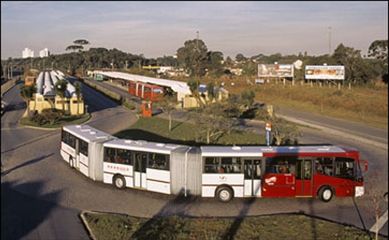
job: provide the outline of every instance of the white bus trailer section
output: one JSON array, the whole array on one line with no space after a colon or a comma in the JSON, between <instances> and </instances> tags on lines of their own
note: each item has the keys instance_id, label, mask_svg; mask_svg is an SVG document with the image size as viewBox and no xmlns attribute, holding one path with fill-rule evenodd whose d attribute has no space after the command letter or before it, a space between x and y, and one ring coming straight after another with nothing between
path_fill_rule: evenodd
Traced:
<instances>
[{"instance_id":1,"label":"white bus trailer section","mask_svg":"<svg viewBox=\"0 0 389 240\"><path fill-rule=\"evenodd\" d=\"M104 183L114 184L116 187L121 188L128 187L163 193L167 194L171 194L172 172L170 168L171 162L171 155L172 151L182 146L179 145L166 144L143 141L139 141L120 139L115 139L104 143L104 161L103 165L104 175Z\"/></svg>"},{"instance_id":2,"label":"white bus trailer section","mask_svg":"<svg viewBox=\"0 0 389 240\"><path fill-rule=\"evenodd\" d=\"M262 160L262 151L261 147L247 146L201 146L201 153L202 161L204 165L202 177L201 195L204 197L215 197L224 198L222 200L227 201L233 197L261 197L261 170L264 166Z\"/></svg>"},{"instance_id":3,"label":"white bus trailer section","mask_svg":"<svg viewBox=\"0 0 389 240\"><path fill-rule=\"evenodd\" d=\"M102 163L103 151L103 143L115 138L109 134L86 125L71 125L62 127L61 140L61 156L71 167L76 169L86 176L96 181L103 181L103 167Z\"/></svg>"}]
</instances>

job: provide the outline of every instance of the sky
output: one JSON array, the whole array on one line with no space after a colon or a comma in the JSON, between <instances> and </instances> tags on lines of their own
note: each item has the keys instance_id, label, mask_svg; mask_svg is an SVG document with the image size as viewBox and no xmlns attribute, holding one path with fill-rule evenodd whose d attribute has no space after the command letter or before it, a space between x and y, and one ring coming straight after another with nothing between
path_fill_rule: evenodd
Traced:
<instances>
[{"instance_id":1,"label":"sky","mask_svg":"<svg viewBox=\"0 0 389 240\"><path fill-rule=\"evenodd\" d=\"M173 56L186 40L195 39L197 30L200 38L204 41L209 50L223 52L225 57L229 55L233 58L239 53L249 56L260 54L296 54L306 52L310 55L328 54L331 45L332 52L339 43L361 50L365 55L369 46L374 40L388 39L388 1L374 2L363 1L351 2L306 2L302 1L290 2L267 2L243 1L211 2L207 1L191 2L117 2L87 1L81 2L41 1L17 2L1 1L1 59L21 57L23 49L27 47L34 51L36 57L42 49L47 48L54 54L64 53L67 46L77 39L87 39L91 43L88 47L104 47L110 49L114 48L134 54L142 54L146 57Z\"/></svg>"}]
</instances>

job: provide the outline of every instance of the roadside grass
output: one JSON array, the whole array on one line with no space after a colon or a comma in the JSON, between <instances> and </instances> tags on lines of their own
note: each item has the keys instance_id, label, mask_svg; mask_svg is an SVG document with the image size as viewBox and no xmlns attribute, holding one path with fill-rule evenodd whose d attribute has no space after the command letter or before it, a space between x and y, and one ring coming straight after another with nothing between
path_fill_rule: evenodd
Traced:
<instances>
[{"instance_id":1,"label":"roadside grass","mask_svg":"<svg viewBox=\"0 0 389 240\"><path fill-rule=\"evenodd\" d=\"M324 87L314 86L313 87L306 85L302 86L297 84L295 86L278 84L266 84L254 86L249 85L243 82L239 82L233 87L227 85L226 88L232 93L240 94L245 89L249 87L256 92L256 100L276 106L286 107L302 111L306 111L356 122L364 123L371 126L382 128L387 128L388 122L388 86L364 87L352 87L352 89L348 89L344 87L340 90L334 87L330 88L328 86Z\"/></svg>"},{"instance_id":2,"label":"roadside grass","mask_svg":"<svg viewBox=\"0 0 389 240\"><path fill-rule=\"evenodd\" d=\"M59 120L57 123L53 124L48 124L40 125L37 123L32 121L27 117L21 118L19 123L22 125L35 127L46 128L58 128L65 125L77 124L81 124L87 121L91 118L91 114L88 113L80 116L74 116L76 115L70 116L66 116Z\"/></svg>"},{"instance_id":3,"label":"roadside grass","mask_svg":"<svg viewBox=\"0 0 389 240\"><path fill-rule=\"evenodd\" d=\"M84 215L87 223L96 239L100 240L111 239L272 239L299 239L303 240L307 239L341 239L345 240L366 239L370 239L367 233L357 228L299 214L285 214L266 216L259 216L240 218L193 218L176 216L162 217L155 217L151 219L141 218L117 214L95 213L85 213Z\"/></svg>"},{"instance_id":4,"label":"roadside grass","mask_svg":"<svg viewBox=\"0 0 389 240\"><path fill-rule=\"evenodd\" d=\"M180 144L188 144L195 145L206 144L200 138L198 130L195 125L187 122L172 121L172 130L170 133L168 128L169 122L168 120L157 117L153 117L151 118L141 118L133 125L128 129L119 132L114 135L117 137L138 140L142 140L160 142ZM227 134L218 139L216 145L261 145L265 144L265 139L264 135L255 134L251 132L243 131L237 131L233 130L231 134Z\"/></svg>"}]
</instances>

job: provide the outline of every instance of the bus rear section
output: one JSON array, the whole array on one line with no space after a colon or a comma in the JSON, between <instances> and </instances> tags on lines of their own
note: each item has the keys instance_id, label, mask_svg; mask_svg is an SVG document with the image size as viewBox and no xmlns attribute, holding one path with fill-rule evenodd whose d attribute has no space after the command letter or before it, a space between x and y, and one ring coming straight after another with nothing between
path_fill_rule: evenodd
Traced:
<instances>
[{"instance_id":1,"label":"bus rear section","mask_svg":"<svg viewBox=\"0 0 389 240\"><path fill-rule=\"evenodd\" d=\"M263 153L266 163L265 173L263 177L262 194L263 197L317 197L326 202L330 201L334 196L339 197L359 197L364 194L364 190L362 172L360 165L359 155L358 151L345 149L334 146L328 146L324 147L317 146L313 147L277 147Z\"/></svg>"},{"instance_id":2,"label":"bus rear section","mask_svg":"<svg viewBox=\"0 0 389 240\"><path fill-rule=\"evenodd\" d=\"M102 169L103 165L102 154L102 143L114 138L108 134L86 125L70 125L62 127L61 136L61 155L65 162L67 162L71 168L74 168L86 176L94 180L102 181Z\"/></svg>"}]
</instances>

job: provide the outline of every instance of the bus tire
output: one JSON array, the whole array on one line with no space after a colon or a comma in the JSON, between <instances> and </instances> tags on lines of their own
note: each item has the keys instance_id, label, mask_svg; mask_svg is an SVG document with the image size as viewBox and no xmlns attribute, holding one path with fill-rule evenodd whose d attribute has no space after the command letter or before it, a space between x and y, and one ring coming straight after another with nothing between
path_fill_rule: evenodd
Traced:
<instances>
[{"instance_id":1,"label":"bus tire","mask_svg":"<svg viewBox=\"0 0 389 240\"><path fill-rule=\"evenodd\" d=\"M219 201L224 202L228 202L232 200L233 196L233 189L231 187L224 185L225 186L221 186L216 189L216 193L215 195Z\"/></svg>"},{"instance_id":2,"label":"bus tire","mask_svg":"<svg viewBox=\"0 0 389 240\"><path fill-rule=\"evenodd\" d=\"M325 202L329 202L332 198L334 196L334 192L332 188L328 186L323 186L323 188L322 186L318 192L318 195L321 201Z\"/></svg>"},{"instance_id":3,"label":"bus tire","mask_svg":"<svg viewBox=\"0 0 389 240\"><path fill-rule=\"evenodd\" d=\"M114 175L113 178L113 184L114 184L116 188L121 189L125 188L126 184L125 178L121 175Z\"/></svg>"},{"instance_id":4,"label":"bus tire","mask_svg":"<svg viewBox=\"0 0 389 240\"><path fill-rule=\"evenodd\" d=\"M74 168L75 166L74 165L74 161L72 156L69 156L69 164L70 168Z\"/></svg>"}]
</instances>

